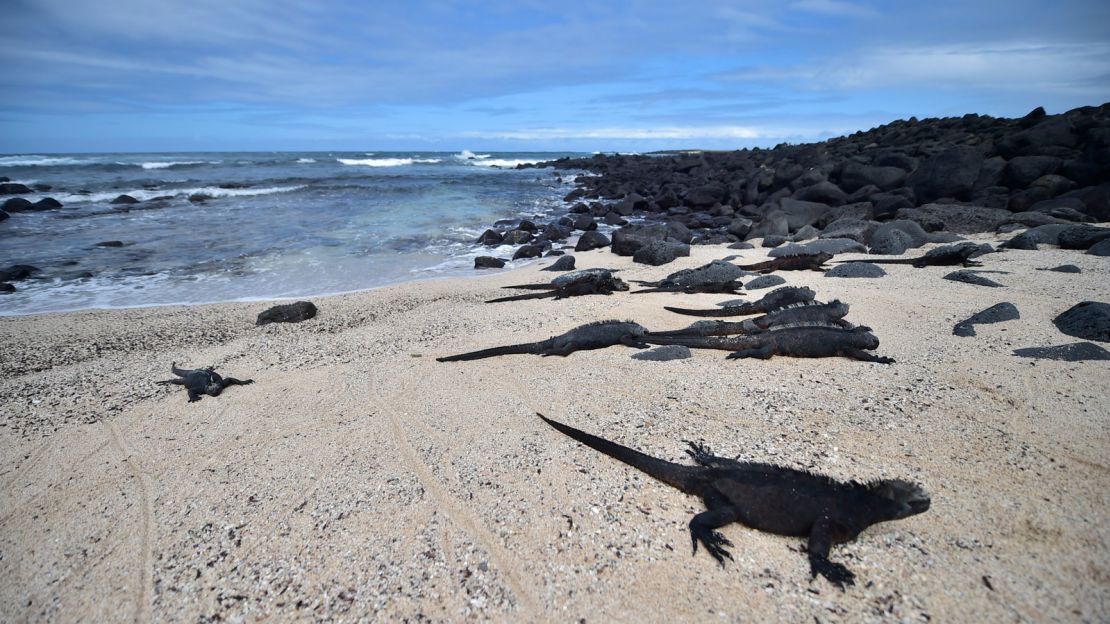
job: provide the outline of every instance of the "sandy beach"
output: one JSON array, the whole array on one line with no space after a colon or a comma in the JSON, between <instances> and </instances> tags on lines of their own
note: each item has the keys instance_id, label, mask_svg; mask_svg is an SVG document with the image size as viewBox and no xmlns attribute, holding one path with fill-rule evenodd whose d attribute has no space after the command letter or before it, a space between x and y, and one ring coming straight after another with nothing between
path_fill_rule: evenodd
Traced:
<instances>
[{"instance_id":1,"label":"sandy beach","mask_svg":"<svg viewBox=\"0 0 1110 624\"><path fill-rule=\"evenodd\" d=\"M991 254L981 260L1007 288L987 288L940 279L952 268L889 266L881 279L834 279L815 272L781 274L790 285L809 285L821 300L841 299L852 305L848 320L873 327L890 367L840 358L725 361L723 351L696 351L691 359L662 362L635 361L626 347L575 353L566 358L514 355L472 362L437 363L435 357L498 345L539 340L597 319L632 319L652 329L676 329L696 320L666 312L662 305L706 307L735 296L665 294L596 296L483 305L506 285L549 280L551 259L488 277L419 282L316 300L320 315L301 324L253 326L267 302L94 311L0 319L0 621L457 621L989 621L1105 621L1110 618L1110 367L1107 362L1072 363L1015 357L1012 349L1077 342L1052 326L1052 318L1083 300L1110 301L1108 259L1051 248ZM857 584L842 592L823 579L811 580L802 541L727 525L734 560L720 567L703 550L692 557L687 524L703 503L555 432L535 416L536 411L659 457L684 462L684 440L701 441L720 454L808 469L844 479L900 478L920 482L932 496L932 509L920 516L875 526L831 555L856 573ZM618 267L625 279L652 279L734 254L754 262L766 251L695 245L689 258L652 268L603 251L576 254L579 267ZM256 381L191 404L179 386L161 386L172 361ZM952 336L954 323L1003 300L1016 304L1021 320L979 326L975 338ZM1081 275L1036 271L1066 263L1081 266Z\"/></svg>"}]
</instances>

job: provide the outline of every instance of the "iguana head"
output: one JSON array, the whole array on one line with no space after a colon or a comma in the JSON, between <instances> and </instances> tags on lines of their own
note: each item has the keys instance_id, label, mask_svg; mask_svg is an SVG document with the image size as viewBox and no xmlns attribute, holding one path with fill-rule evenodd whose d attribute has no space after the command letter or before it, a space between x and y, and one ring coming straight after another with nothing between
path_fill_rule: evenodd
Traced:
<instances>
[{"instance_id":1,"label":"iguana head","mask_svg":"<svg viewBox=\"0 0 1110 624\"><path fill-rule=\"evenodd\" d=\"M851 330L856 348L867 350L876 350L880 343L878 337L871 333L872 329L866 326L857 326Z\"/></svg>"},{"instance_id":2,"label":"iguana head","mask_svg":"<svg viewBox=\"0 0 1110 624\"><path fill-rule=\"evenodd\" d=\"M870 484L868 490L873 495L876 504L880 507L879 513L882 520L896 520L922 513L930 508L931 500L929 495L917 484L901 480L883 480Z\"/></svg>"}]
</instances>

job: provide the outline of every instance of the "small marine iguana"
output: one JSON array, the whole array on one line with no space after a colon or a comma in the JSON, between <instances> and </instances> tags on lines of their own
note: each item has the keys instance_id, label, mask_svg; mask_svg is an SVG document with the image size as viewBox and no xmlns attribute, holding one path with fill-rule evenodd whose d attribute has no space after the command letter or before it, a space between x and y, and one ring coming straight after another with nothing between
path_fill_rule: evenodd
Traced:
<instances>
[{"instance_id":1,"label":"small marine iguana","mask_svg":"<svg viewBox=\"0 0 1110 624\"><path fill-rule=\"evenodd\" d=\"M736 293L744 286L736 280L747 273L735 265L723 260L715 260L707 264L693 269L684 269L671 274L662 280L654 281L637 281L638 284L649 287L630 293L634 294L662 292L703 293Z\"/></svg>"},{"instance_id":2,"label":"small marine iguana","mask_svg":"<svg viewBox=\"0 0 1110 624\"><path fill-rule=\"evenodd\" d=\"M792 304L813 301L815 297L815 292L807 287L784 286L771 291L758 301L710 309L692 309L664 306L666 310L680 314L703 317L718 317L741 316L766 313L772 310L788 306Z\"/></svg>"},{"instance_id":3,"label":"small marine iguana","mask_svg":"<svg viewBox=\"0 0 1110 624\"><path fill-rule=\"evenodd\" d=\"M886 364L895 363L894 359L867 353L879 347L879 339L871 333L871 328L865 326L845 327L831 323L803 323L799 324L777 326L755 333L724 338L712 336L645 336L643 341L653 344L678 344L693 348L719 349L733 351L726 359L758 358L767 359L776 355L781 356L811 358L843 356L864 361Z\"/></svg>"},{"instance_id":4,"label":"small marine iguana","mask_svg":"<svg viewBox=\"0 0 1110 624\"><path fill-rule=\"evenodd\" d=\"M600 349L619 344L641 349L650 346L642 340L647 330L639 324L629 321L607 320L579 326L563 334L538 342L496 347L457 355L435 358L438 362L466 361L511 354L535 354L545 356L566 356L576 351Z\"/></svg>"},{"instance_id":5,"label":"small marine iguana","mask_svg":"<svg viewBox=\"0 0 1110 624\"><path fill-rule=\"evenodd\" d=\"M877 259L858 259L839 261L845 263L865 262L876 264L907 264L917 268L922 268L928 266L948 266L961 265L965 267L981 266L980 262L974 260L970 257L979 251L979 246L973 243L963 243L956 245L948 245L931 250L922 256L915 258Z\"/></svg>"},{"instance_id":6,"label":"small marine iguana","mask_svg":"<svg viewBox=\"0 0 1110 624\"><path fill-rule=\"evenodd\" d=\"M687 494L702 498L707 510L694 516L688 524L695 555L699 542L722 567L725 558L733 559L726 547L733 544L716 530L735 521L758 530L786 536L806 537L811 576L820 575L843 590L845 585L853 585L855 575L843 565L828 560L832 545L852 541L865 529L880 522L902 519L924 512L930 508L931 499L919 485L901 480L881 480L864 483L853 481L841 482L826 476L775 465L740 461L713 455L707 447L690 442L687 452L698 466L684 465L653 457L536 414L550 426L581 443L635 468Z\"/></svg>"},{"instance_id":7,"label":"small marine iguana","mask_svg":"<svg viewBox=\"0 0 1110 624\"><path fill-rule=\"evenodd\" d=\"M171 372L179 378L154 382L158 384L173 384L185 386L188 394L188 402L194 402L200 400L202 393L214 397L219 396L224 388L234 385L248 385L253 383L253 379L241 380L230 377L223 377L214 371L212 367L201 369L177 369L175 361L171 365Z\"/></svg>"},{"instance_id":8,"label":"small marine iguana","mask_svg":"<svg viewBox=\"0 0 1110 624\"><path fill-rule=\"evenodd\" d=\"M485 302L492 303L547 298L561 299L566 297L590 295L610 295L614 292L630 290L628 285L621 279L613 275L613 271L609 269L586 269L558 277L546 284L528 284L508 286L502 288L512 289L545 290L546 292L496 298Z\"/></svg>"},{"instance_id":9,"label":"small marine iguana","mask_svg":"<svg viewBox=\"0 0 1110 624\"><path fill-rule=\"evenodd\" d=\"M780 270L787 271L809 270L820 271L827 270L822 265L834 256L824 252L819 252L812 254L805 254L775 257L769 260L749 265L744 265L737 267L744 270L768 273Z\"/></svg>"},{"instance_id":10,"label":"small marine iguana","mask_svg":"<svg viewBox=\"0 0 1110 624\"><path fill-rule=\"evenodd\" d=\"M714 321L699 321L685 328L678 330L658 332L649 332L649 337L668 336L713 336L754 333L765 330L773 326L803 323L825 323L851 328L851 323L842 320L849 310L849 305L838 300L827 303L812 301L793 304L769 312L759 317L738 322Z\"/></svg>"}]
</instances>

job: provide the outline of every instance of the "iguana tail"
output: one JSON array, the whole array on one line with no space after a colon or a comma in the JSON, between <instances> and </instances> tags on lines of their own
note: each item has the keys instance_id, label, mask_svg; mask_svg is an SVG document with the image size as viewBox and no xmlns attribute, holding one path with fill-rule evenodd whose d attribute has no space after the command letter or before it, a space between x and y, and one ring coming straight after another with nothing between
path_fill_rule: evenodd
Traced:
<instances>
[{"instance_id":1,"label":"iguana tail","mask_svg":"<svg viewBox=\"0 0 1110 624\"><path fill-rule=\"evenodd\" d=\"M502 286L503 289L516 289L539 290L553 290L558 288L558 287L549 283L538 283L536 284L528 284L516 285Z\"/></svg>"},{"instance_id":2,"label":"iguana tail","mask_svg":"<svg viewBox=\"0 0 1110 624\"><path fill-rule=\"evenodd\" d=\"M900 258L896 259L858 259L835 261L838 263L852 263L865 262L875 264L913 264L919 260L915 258Z\"/></svg>"},{"instance_id":3,"label":"iguana tail","mask_svg":"<svg viewBox=\"0 0 1110 624\"><path fill-rule=\"evenodd\" d=\"M468 361L503 355L516 354L533 354L540 353L543 344L534 342L521 344L495 347L472 352L437 358L435 359L440 362Z\"/></svg>"},{"instance_id":4,"label":"iguana tail","mask_svg":"<svg viewBox=\"0 0 1110 624\"><path fill-rule=\"evenodd\" d=\"M503 297L488 300L484 303L495 303L504 302L525 300L545 298L551 298L557 296L552 292L540 292L538 293L531 293L527 294Z\"/></svg>"},{"instance_id":5,"label":"iguana tail","mask_svg":"<svg viewBox=\"0 0 1110 624\"><path fill-rule=\"evenodd\" d=\"M658 480L689 494L698 494L699 489L698 485L700 473L704 472L704 468L687 466L656 458L624 446L614 443L547 418L541 414L536 414L554 428L581 443L640 470Z\"/></svg>"},{"instance_id":6,"label":"iguana tail","mask_svg":"<svg viewBox=\"0 0 1110 624\"><path fill-rule=\"evenodd\" d=\"M654 287L650 288L647 288L634 291L630 291L630 294L657 293L664 292L678 292L678 290L672 287Z\"/></svg>"},{"instance_id":7,"label":"iguana tail","mask_svg":"<svg viewBox=\"0 0 1110 624\"><path fill-rule=\"evenodd\" d=\"M188 375L193 372L192 370L182 369L178 369L176 366L176 362L171 362L171 372L176 375L180 377L184 377Z\"/></svg>"},{"instance_id":8,"label":"iguana tail","mask_svg":"<svg viewBox=\"0 0 1110 624\"><path fill-rule=\"evenodd\" d=\"M684 337L707 336L717 336L744 333L760 330L756 327L752 327L750 321L738 322L714 321L699 321L693 325L682 329L669 331L651 332L647 335L654 337Z\"/></svg>"},{"instance_id":9,"label":"iguana tail","mask_svg":"<svg viewBox=\"0 0 1110 624\"><path fill-rule=\"evenodd\" d=\"M664 306L664 309L675 313L692 316L705 317L719 317L740 316L758 313L758 311L750 310L750 307L746 305L740 306L729 306L721 308L707 309L688 309L668 306Z\"/></svg>"}]
</instances>

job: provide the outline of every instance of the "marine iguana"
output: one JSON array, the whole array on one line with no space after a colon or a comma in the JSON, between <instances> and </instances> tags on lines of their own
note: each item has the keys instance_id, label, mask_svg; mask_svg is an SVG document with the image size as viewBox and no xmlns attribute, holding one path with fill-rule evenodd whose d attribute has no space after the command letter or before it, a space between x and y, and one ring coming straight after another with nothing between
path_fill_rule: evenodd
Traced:
<instances>
[{"instance_id":1,"label":"marine iguana","mask_svg":"<svg viewBox=\"0 0 1110 624\"><path fill-rule=\"evenodd\" d=\"M769 260L749 265L742 265L737 268L764 273L769 273L779 270L788 271L807 270L822 271L827 270L822 265L834 256L824 251L811 254L804 254L774 257Z\"/></svg>"},{"instance_id":2,"label":"marine iguana","mask_svg":"<svg viewBox=\"0 0 1110 624\"><path fill-rule=\"evenodd\" d=\"M980 262L974 260L970 257L979 251L979 246L973 243L964 243L956 245L948 245L936 248L917 258L877 259L858 259L839 261L845 263L866 262L876 264L907 264L917 268L923 268L927 266L948 266L961 265L965 267L981 266Z\"/></svg>"},{"instance_id":3,"label":"marine iguana","mask_svg":"<svg viewBox=\"0 0 1110 624\"><path fill-rule=\"evenodd\" d=\"M568 297L598 294L603 295L609 295L617 291L627 291L630 287L622 280L614 276L612 269L587 269L557 277L547 284L527 284L502 287L508 289L546 290L546 292L496 298L485 302L492 303L544 298L551 298L560 299Z\"/></svg>"},{"instance_id":4,"label":"marine iguana","mask_svg":"<svg viewBox=\"0 0 1110 624\"><path fill-rule=\"evenodd\" d=\"M438 362L466 361L508 354L535 354L545 356L566 356L576 351L599 349L620 344L637 348L646 348L650 346L642 340L647 330L639 324L629 321L607 320L587 324L572 329L565 333L542 341L497 347L457 355L435 358Z\"/></svg>"},{"instance_id":5,"label":"marine iguana","mask_svg":"<svg viewBox=\"0 0 1110 624\"><path fill-rule=\"evenodd\" d=\"M753 333L768 329L773 326L802 323L826 323L851 328L851 323L842 320L849 310L849 305L838 300L827 303L812 301L793 304L769 312L759 317L738 322L714 321L699 321L685 328L678 330L658 332L649 332L648 336L712 336Z\"/></svg>"},{"instance_id":6,"label":"marine iguana","mask_svg":"<svg viewBox=\"0 0 1110 624\"><path fill-rule=\"evenodd\" d=\"M212 367L201 369L178 369L175 361L171 365L171 372L179 378L154 382L160 384L173 384L185 386L188 394L188 402L194 402L200 400L202 393L214 397L219 396L224 388L234 385L248 385L253 383L253 379L241 380L230 377L223 377L214 371Z\"/></svg>"},{"instance_id":7,"label":"marine iguana","mask_svg":"<svg viewBox=\"0 0 1110 624\"><path fill-rule=\"evenodd\" d=\"M760 332L723 338L712 336L645 336L643 340L651 344L678 344L693 348L719 349L733 351L726 359L758 358L767 360L774 355L809 358L842 356L864 361L886 364L895 363L894 359L867 353L879 347L879 339L871 333L871 328L865 326L845 327L831 323L804 323L790 325L774 326Z\"/></svg>"},{"instance_id":8,"label":"marine iguana","mask_svg":"<svg viewBox=\"0 0 1110 624\"><path fill-rule=\"evenodd\" d=\"M742 284L737 282L737 278L741 277L747 273L735 265L723 260L715 260L707 264L693 269L684 269L671 274L662 280L654 281L637 281L637 283L648 288L634 291L630 294L662 292L703 293L736 293L742 288Z\"/></svg>"},{"instance_id":9,"label":"marine iguana","mask_svg":"<svg viewBox=\"0 0 1110 624\"><path fill-rule=\"evenodd\" d=\"M792 304L813 301L815 297L815 292L807 287L784 286L771 291L758 301L710 309L692 309L664 306L666 310L680 314L703 317L715 317L744 316L754 314L760 314Z\"/></svg>"},{"instance_id":10,"label":"marine iguana","mask_svg":"<svg viewBox=\"0 0 1110 624\"><path fill-rule=\"evenodd\" d=\"M901 480L880 480L863 483L855 481L841 482L826 476L775 465L743 461L715 456L704 446L690 442L687 454L699 465L687 466L656 458L536 414L550 426L581 443L629 465L687 494L702 498L707 510L694 516L689 523L694 555L700 542L714 559L723 566L725 558L733 559L726 547L733 544L716 530L735 521L758 530L786 536L806 537L811 578L819 574L838 587L854 584L855 575L843 565L829 560L831 546L855 539L865 529L880 522L902 519L925 512L931 505L930 497L919 485Z\"/></svg>"}]
</instances>

